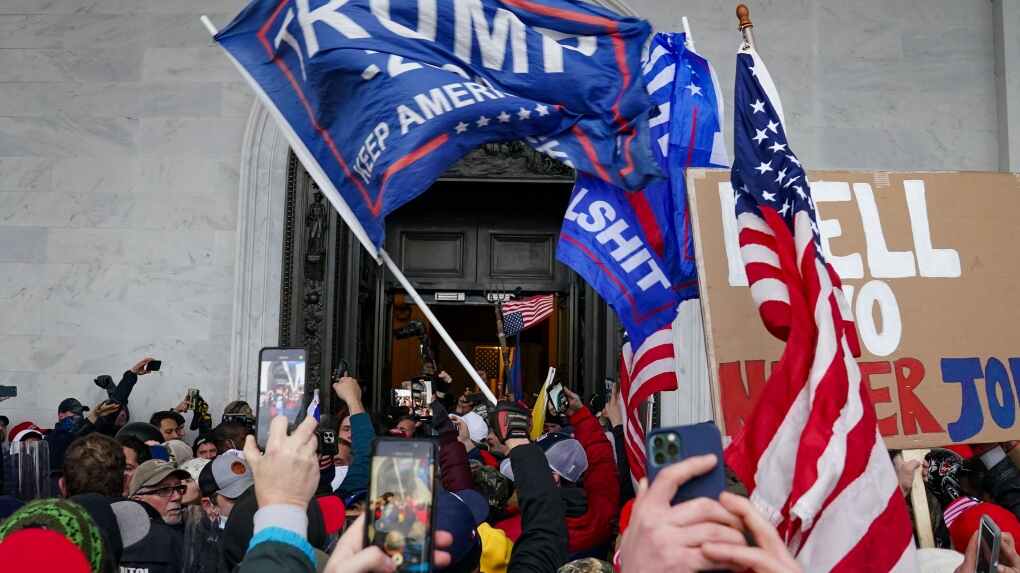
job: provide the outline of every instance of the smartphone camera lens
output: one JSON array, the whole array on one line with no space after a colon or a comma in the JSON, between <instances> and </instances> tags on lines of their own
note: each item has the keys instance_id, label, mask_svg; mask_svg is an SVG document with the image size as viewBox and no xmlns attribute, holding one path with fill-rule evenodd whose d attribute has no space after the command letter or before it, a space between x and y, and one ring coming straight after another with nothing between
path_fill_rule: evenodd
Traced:
<instances>
[{"instance_id":1,"label":"smartphone camera lens","mask_svg":"<svg viewBox=\"0 0 1020 573\"><path fill-rule=\"evenodd\" d=\"M679 448L675 442L671 442L666 446L666 451L670 458L676 458L679 452Z\"/></svg>"},{"instance_id":2,"label":"smartphone camera lens","mask_svg":"<svg viewBox=\"0 0 1020 573\"><path fill-rule=\"evenodd\" d=\"M658 435L654 437L652 442L655 449L661 449L664 445L664 441L662 436Z\"/></svg>"},{"instance_id":3,"label":"smartphone camera lens","mask_svg":"<svg viewBox=\"0 0 1020 573\"><path fill-rule=\"evenodd\" d=\"M662 465L666 462L666 458L664 454L660 451L657 451L654 455L654 460L657 466L658 465Z\"/></svg>"}]
</instances>

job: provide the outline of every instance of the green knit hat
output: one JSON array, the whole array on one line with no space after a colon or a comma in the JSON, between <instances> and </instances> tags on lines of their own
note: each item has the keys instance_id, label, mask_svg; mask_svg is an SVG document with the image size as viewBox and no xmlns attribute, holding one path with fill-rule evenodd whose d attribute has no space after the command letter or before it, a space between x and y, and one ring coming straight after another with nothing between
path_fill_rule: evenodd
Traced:
<instances>
[{"instance_id":1,"label":"green knit hat","mask_svg":"<svg viewBox=\"0 0 1020 573\"><path fill-rule=\"evenodd\" d=\"M14 513L0 525L0 541L4 540L7 536L16 531L33 528L41 528L51 530L61 534L79 548L87 558L93 573L102 573L105 550L101 532L84 508L71 501L53 498L32 501Z\"/></svg>"}]
</instances>

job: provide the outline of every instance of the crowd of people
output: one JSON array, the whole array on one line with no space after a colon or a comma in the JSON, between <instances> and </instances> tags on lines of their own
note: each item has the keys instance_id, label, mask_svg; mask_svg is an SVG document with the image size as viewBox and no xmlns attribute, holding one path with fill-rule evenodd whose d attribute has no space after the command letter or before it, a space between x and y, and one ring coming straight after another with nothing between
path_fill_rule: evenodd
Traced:
<instances>
[{"instance_id":1,"label":"crowd of people","mask_svg":"<svg viewBox=\"0 0 1020 573\"><path fill-rule=\"evenodd\" d=\"M623 445L623 421L615 395L600 412L593 412L569 389L564 413L547 416L534 441L530 405L507 400L493 406L478 393L434 393L425 418L396 405L380 417L365 411L359 381L347 376L335 380L332 415L322 419L339 438L336 455L322 455L313 416L293 428L283 416L273 419L263 443L257 443L255 414L245 402L230 402L216 426L200 393L191 391L174 409L152 413L147 422L130 420L129 398L151 359L141 360L117 381L96 379L109 396L91 409L73 397L60 401L52 430L0 416L0 454L3 464L0 504L0 570L81 573L264 573L424 571L365 541L365 510L373 511L369 495L373 442L378 436L432 440L438 453L431 540L436 570L471 573L536 572L596 573L724 570L774 572L801 570L775 528L755 510L736 481L718 499L700 498L674 505L671 501L679 486L723 462L712 455L693 457L664 468L652 483L633 483ZM924 463L893 457L906 495L916 472L921 472L930 495L937 550L928 550L921 562L927 571L976 571L977 531L981 516L989 515L1003 532L999 571L1020 571L1014 540L1020 532L1020 450L1007 443L979 447L931 450ZM438 387L449 388L449 377L441 372ZM187 429L198 435L190 444L185 439Z\"/></svg>"}]
</instances>

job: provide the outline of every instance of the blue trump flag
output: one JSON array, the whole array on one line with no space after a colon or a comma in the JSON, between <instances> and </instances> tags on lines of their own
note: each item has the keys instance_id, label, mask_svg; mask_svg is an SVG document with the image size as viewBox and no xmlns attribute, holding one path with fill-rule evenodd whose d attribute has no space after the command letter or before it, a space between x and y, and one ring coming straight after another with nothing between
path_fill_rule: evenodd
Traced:
<instances>
[{"instance_id":1,"label":"blue trump flag","mask_svg":"<svg viewBox=\"0 0 1020 573\"><path fill-rule=\"evenodd\" d=\"M648 23L584 3L561 0L254 0L216 37L284 129L294 150L370 252L383 241L385 216L427 189L435 178L468 151L486 142L523 139L541 152L622 187L638 188L661 176L649 148L647 113L651 106L640 73L640 52L650 30Z\"/></svg>"},{"instance_id":2,"label":"blue trump flag","mask_svg":"<svg viewBox=\"0 0 1020 573\"><path fill-rule=\"evenodd\" d=\"M722 104L715 75L707 61L685 47L684 34L657 34L651 44L649 59L642 72L655 109L649 121L654 156L667 176L633 193L581 174L576 182L558 246L557 258L575 270L611 305L627 331L634 348L638 348L647 336L673 322L679 303L698 296L697 276L684 179L685 168L726 164L721 128Z\"/></svg>"}]
</instances>

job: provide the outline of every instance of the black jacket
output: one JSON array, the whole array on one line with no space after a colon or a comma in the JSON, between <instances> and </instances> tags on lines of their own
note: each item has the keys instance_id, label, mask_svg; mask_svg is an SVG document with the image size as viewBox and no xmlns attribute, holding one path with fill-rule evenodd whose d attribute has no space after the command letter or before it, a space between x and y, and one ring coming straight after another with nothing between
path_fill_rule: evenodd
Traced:
<instances>
[{"instance_id":1,"label":"black jacket","mask_svg":"<svg viewBox=\"0 0 1020 573\"><path fill-rule=\"evenodd\" d=\"M1008 510L1020 519L1020 470L1008 455L992 468L985 471L982 480L982 485L985 490L992 498L994 502Z\"/></svg>"},{"instance_id":2,"label":"black jacket","mask_svg":"<svg viewBox=\"0 0 1020 573\"><path fill-rule=\"evenodd\" d=\"M289 544L277 542L263 542L248 551L238 569L238 573L314 573L316 569L303 552Z\"/></svg>"},{"instance_id":3,"label":"black jacket","mask_svg":"<svg viewBox=\"0 0 1020 573\"><path fill-rule=\"evenodd\" d=\"M157 512L150 505L138 501L148 514L150 519L149 533L138 542L124 549L120 564L120 573L178 573L182 570L184 553L182 536L180 532L165 523Z\"/></svg>"},{"instance_id":4,"label":"black jacket","mask_svg":"<svg viewBox=\"0 0 1020 573\"><path fill-rule=\"evenodd\" d=\"M555 573L562 564L566 562L568 549L568 539L564 503L554 481L546 458L541 448L534 443L515 447L510 454L511 462L517 490L522 522L522 533L514 545L507 571L511 573Z\"/></svg>"},{"instance_id":5,"label":"black jacket","mask_svg":"<svg viewBox=\"0 0 1020 573\"><path fill-rule=\"evenodd\" d=\"M233 573L237 570L247 551L251 540L254 534L254 514L259 509L253 486L236 499L236 504L231 511L222 535L222 554L220 562L220 573ZM328 539L318 502L313 498L309 504L307 512L309 522L308 526L307 539L314 548L325 549Z\"/></svg>"}]
</instances>

